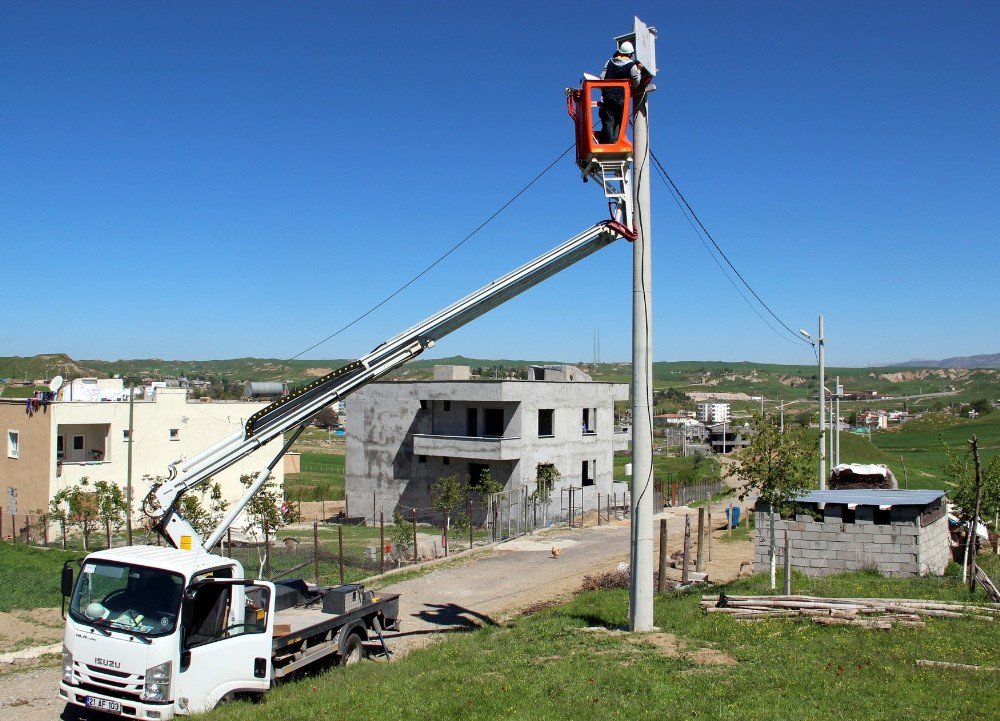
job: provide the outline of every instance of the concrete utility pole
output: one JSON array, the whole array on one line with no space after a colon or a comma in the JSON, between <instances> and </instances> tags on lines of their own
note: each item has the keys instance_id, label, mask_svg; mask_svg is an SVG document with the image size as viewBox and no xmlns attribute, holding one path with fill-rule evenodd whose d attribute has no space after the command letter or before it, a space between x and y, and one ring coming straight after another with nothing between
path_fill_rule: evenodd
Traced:
<instances>
[{"instance_id":1,"label":"concrete utility pole","mask_svg":"<svg viewBox=\"0 0 1000 721\"><path fill-rule=\"evenodd\" d=\"M836 394L836 403L835 420L836 424L835 441L835 457L836 465L840 465L840 446L841 416L840 401L842 393L842 387L840 383L840 377L837 375L835 388Z\"/></svg>"},{"instance_id":2,"label":"concrete utility pole","mask_svg":"<svg viewBox=\"0 0 1000 721\"><path fill-rule=\"evenodd\" d=\"M819 382L818 398L819 418L819 490L826 490L826 450L825 445L826 441L825 434L825 353L824 320L820 314L817 342L818 348ZM799 333L812 342L812 337L807 331L800 329Z\"/></svg>"},{"instance_id":3,"label":"concrete utility pole","mask_svg":"<svg viewBox=\"0 0 1000 721\"><path fill-rule=\"evenodd\" d=\"M132 516L133 512L133 484L132 479L133 455L134 427L133 423L134 417L134 393L135 389L134 382L130 382L129 409L129 421L127 453L127 468L126 503L127 507L126 516L126 525L128 545L132 545L133 541Z\"/></svg>"},{"instance_id":4,"label":"concrete utility pole","mask_svg":"<svg viewBox=\"0 0 1000 721\"><path fill-rule=\"evenodd\" d=\"M633 244L633 274L632 435L633 467L631 490L632 504L629 627L632 632L653 630L653 553L652 382L652 340L650 174L648 111L648 91L653 89L651 84L646 91L633 99L633 180L634 226L638 234ZM651 73L655 73L655 32L635 18L635 35L616 40L631 40L636 48L636 57Z\"/></svg>"}]
</instances>

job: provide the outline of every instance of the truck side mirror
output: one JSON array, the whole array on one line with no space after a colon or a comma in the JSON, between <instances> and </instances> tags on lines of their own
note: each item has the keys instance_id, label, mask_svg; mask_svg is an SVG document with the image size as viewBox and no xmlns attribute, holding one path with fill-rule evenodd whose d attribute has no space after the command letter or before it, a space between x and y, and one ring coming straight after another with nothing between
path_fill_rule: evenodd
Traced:
<instances>
[{"instance_id":1,"label":"truck side mirror","mask_svg":"<svg viewBox=\"0 0 1000 721\"><path fill-rule=\"evenodd\" d=\"M67 564L63 566L61 577L61 593L63 597L69 597L73 592L74 578L72 567Z\"/></svg>"}]
</instances>

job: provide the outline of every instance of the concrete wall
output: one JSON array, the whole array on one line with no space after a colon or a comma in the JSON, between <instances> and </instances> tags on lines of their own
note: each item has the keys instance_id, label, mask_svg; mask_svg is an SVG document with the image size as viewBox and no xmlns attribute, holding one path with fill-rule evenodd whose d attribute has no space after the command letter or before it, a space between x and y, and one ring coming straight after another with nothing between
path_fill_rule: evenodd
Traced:
<instances>
[{"instance_id":1,"label":"concrete wall","mask_svg":"<svg viewBox=\"0 0 1000 721\"><path fill-rule=\"evenodd\" d=\"M24 514L48 507L49 460L55 453L51 432L53 413L53 407L40 408L30 416L26 413L25 400L8 401L0 402L0 477L0 513L7 514L12 511L8 506L9 489L14 489L13 495L16 499L15 513ZM8 431L17 431L19 436L19 449L18 458L8 458L7 439ZM4 535L10 533L5 514Z\"/></svg>"},{"instance_id":2,"label":"concrete wall","mask_svg":"<svg viewBox=\"0 0 1000 721\"><path fill-rule=\"evenodd\" d=\"M430 483L441 476L456 475L464 481L468 478L470 464L488 464L492 477L510 491L534 490L537 465L554 463L561 477L553 494L553 507L559 508L561 487L580 486L583 460L595 463L594 484L583 489L584 507L594 507L598 494L611 491L614 450L627 448L627 435L615 433L614 400L627 400L627 387L623 384L527 381L487 381L479 382L433 382L373 383L348 397L345 481L352 510L382 508L389 517L396 510L431 507ZM488 408L503 411L502 437L484 437L484 411ZM538 437L539 409L553 409L553 434ZM583 408L597 409L593 432L582 432ZM475 436L467 427L469 408L476 409L477 424Z\"/></svg>"},{"instance_id":3,"label":"concrete wall","mask_svg":"<svg viewBox=\"0 0 1000 721\"><path fill-rule=\"evenodd\" d=\"M845 518L846 505L827 503L821 522L810 515L797 515L795 520L777 519L775 525L777 547L780 559L786 532L790 540L792 567L809 575L820 576L873 567L885 576L906 577L943 574L948 561L948 527L942 500L924 510L914 506L893 507L889 513L889 523L875 523L875 508L860 506L855 510L853 523ZM759 502L757 507L754 570L758 572L769 568L770 522L766 504Z\"/></svg>"}]
</instances>

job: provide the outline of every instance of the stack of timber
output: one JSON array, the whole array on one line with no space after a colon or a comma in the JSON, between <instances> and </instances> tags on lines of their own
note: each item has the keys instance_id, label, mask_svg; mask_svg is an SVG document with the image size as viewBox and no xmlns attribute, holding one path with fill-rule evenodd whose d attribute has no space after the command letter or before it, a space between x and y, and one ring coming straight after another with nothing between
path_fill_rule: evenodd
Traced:
<instances>
[{"instance_id":1,"label":"stack of timber","mask_svg":"<svg viewBox=\"0 0 1000 721\"><path fill-rule=\"evenodd\" d=\"M993 622L1000 617L1000 603L980 605L908 599L858 598L826 598L796 595L746 596L720 594L703 596L700 605L705 612L727 614L744 621L756 621L779 617L805 617L817 624L859 626L878 629L888 629L893 626L924 627L926 617L971 619Z\"/></svg>"},{"instance_id":2,"label":"stack of timber","mask_svg":"<svg viewBox=\"0 0 1000 721\"><path fill-rule=\"evenodd\" d=\"M1000 591L982 568L977 565L974 572L976 580L981 584L988 597L995 602L1000 602Z\"/></svg>"}]
</instances>

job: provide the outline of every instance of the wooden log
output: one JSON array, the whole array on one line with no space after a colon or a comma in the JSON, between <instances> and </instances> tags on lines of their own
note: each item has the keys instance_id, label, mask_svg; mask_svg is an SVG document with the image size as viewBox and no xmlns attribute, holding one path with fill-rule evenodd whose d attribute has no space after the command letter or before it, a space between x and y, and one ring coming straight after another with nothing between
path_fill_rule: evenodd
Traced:
<instances>
[{"instance_id":1,"label":"wooden log","mask_svg":"<svg viewBox=\"0 0 1000 721\"><path fill-rule=\"evenodd\" d=\"M944 668L968 671L982 671L993 672L1000 671L1000 667L984 666L922 659L916 660L916 667L927 667Z\"/></svg>"}]
</instances>

